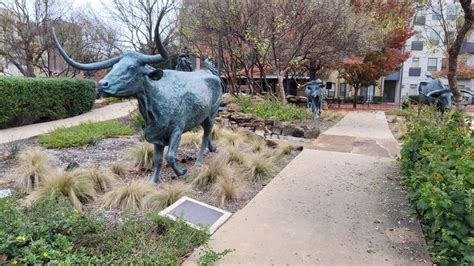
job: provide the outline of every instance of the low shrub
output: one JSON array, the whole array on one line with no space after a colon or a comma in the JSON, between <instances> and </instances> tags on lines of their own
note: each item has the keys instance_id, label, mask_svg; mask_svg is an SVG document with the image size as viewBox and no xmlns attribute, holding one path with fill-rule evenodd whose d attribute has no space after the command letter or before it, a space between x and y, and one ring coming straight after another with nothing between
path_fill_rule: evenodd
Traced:
<instances>
[{"instance_id":1,"label":"low shrub","mask_svg":"<svg viewBox=\"0 0 474 266\"><path fill-rule=\"evenodd\" d=\"M53 171L53 167L51 165L51 156L43 150L36 148L25 150L18 155L18 166L15 170L15 176L17 176L16 182L19 188L24 191L28 193L38 188L48 175L51 175Z\"/></svg>"},{"instance_id":2,"label":"low shrub","mask_svg":"<svg viewBox=\"0 0 474 266\"><path fill-rule=\"evenodd\" d=\"M308 109L299 107L295 105L291 104L283 104L279 101L267 99L261 100L255 100L248 97L242 96L240 97L235 97L227 99L227 103L234 103L238 104L241 108L242 112L247 113L253 114L261 118L265 119L274 118L280 121L305 120L312 118L312 114Z\"/></svg>"},{"instance_id":3,"label":"low shrub","mask_svg":"<svg viewBox=\"0 0 474 266\"><path fill-rule=\"evenodd\" d=\"M473 251L474 247L473 234L474 236L474 218L473 213L474 205L474 138L472 132L465 123L464 114L457 112L449 112L442 115L431 108L423 108L419 115L408 116L406 121L408 131L404 136L404 142L401 154L401 167L405 183L409 188L410 199L419 214L428 246L433 262L443 264L462 264L469 265L474 263Z\"/></svg>"},{"instance_id":4,"label":"low shrub","mask_svg":"<svg viewBox=\"0 0 474 266\"><path fill-rule=\"evenodd\" d=\"M35 78L13 77L0 77L0 128L3 128L31 124L37 122L55 120L78 115L92 109L95 98L95 85L94 81L68 78Z\"/></svg>"},{"instance_id":5,"label":"low shrub","mask_svg":"<svg viewBox=\"0 0 474 266\"><path fill-rule=\"evenodd\" d=\"M99 216L87 213L81 214L71 207L66 199L59 197L49 197L35 203L30 207L21 209L13 197L0 199L0 245L1 263L8 265L20 264L25 265L116 265L120 264L135 265L178 265L193 249L206 243L209 238L208 234L190 227L182 220L175 221L155 215L149 215L145 217L133 215L125 215L121 218L121 222L113 226L107 221Z\"/></svg>"},{"instance_id":6,"label":"low shrub","mask_svg":"<svg viewBox=\"0 0 474 266\"><path fill-rule=\"evenodd\" d=\"M128 135L132 135L134 132L133 128L128 125L119 122L115 120L108 120L110 121L92 122L86 122L79 125L67 128L60 128L56 129L50 133L40 136L39 140L42 145L47 148L62 148L75 147L85 145L94 145L96 142L105 138Z\"/></svg>"}]
</instances>

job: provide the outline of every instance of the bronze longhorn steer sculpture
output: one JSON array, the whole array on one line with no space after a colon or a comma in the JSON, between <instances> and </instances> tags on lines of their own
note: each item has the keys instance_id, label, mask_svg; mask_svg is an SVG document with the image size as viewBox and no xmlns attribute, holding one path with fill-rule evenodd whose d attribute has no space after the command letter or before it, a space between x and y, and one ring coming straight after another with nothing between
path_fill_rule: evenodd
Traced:
<instances>
[{"instance_id":1,"label":"bronze longhorn steer sculpture","mask_svg":"<svg viewBox=\"0 0 474 266\"><path fill-rule=\"evenodd\" d=\"M168 151L165 157L166 161L178 176L184 175L188 170L175 162L176 153L183 133L189 131L199 125L203 126L203 134L201 146L198 153L196 164L200 165L203 159L203 155L206 148L213 153L216 149L211 142L211 133L220 102L221 94L221 81L211 63L206 61L207 68L213 73L208 71L190 72L156 69L148 65L166 60L168 56L161 43L159 36L155 29L155 40L160 55L145 55L137 52L129 51L120 56L100 62L85 64L78 63L71 59L60 45L53 28L52 33L56 45L66 62L74 68L87 71L97 70L112 67L111 71L99 82L99 89L109 95L117 97L137 97L139 110L145 121L144 135L146 140L154 145L155 154L153 171L149 178L149 183L158 183L164 148L168 145Z\"/></svg>"},{"instance_id":2,"label":"bronze longhorn steer sculpture","mask_svg":"<svg viewBox=\"0 0 474 266\"><path fill-rule=\"evenodd\" d=\"M323 103L323 92L324 86L323 82L319 79L304 83L306 84L302 85L305 89L305 95L307 98L307 107L310 108L315 118L319 117L321 115Z\"/></svg>"}]
</instances>

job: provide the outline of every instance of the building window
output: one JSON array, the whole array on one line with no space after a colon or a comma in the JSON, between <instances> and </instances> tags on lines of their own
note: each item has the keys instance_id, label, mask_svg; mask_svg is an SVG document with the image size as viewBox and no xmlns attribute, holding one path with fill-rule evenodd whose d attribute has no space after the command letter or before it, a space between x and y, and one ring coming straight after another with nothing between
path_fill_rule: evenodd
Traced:
<instances>
[{"instance_id":1,"label":"building window","mask_svg":"<svg viewBox=\"0 0 474 266\"><path fill-rule=\"evenodd\" d=\"M346 97L346 83L340 83L339 86L339 97Z\"/></svg>"},{"instance_id":2,"label":"building window","mask_svg":"<svg viewBox=\"0 0 474 266\"><path fill-rule=\"evenodd\" d=\"M412 60L412 67L419 67L419 57L413 57Z\"/></svg>"},{"instance_id":3,"label":"building window","mask_svg":"<svg viewBox=\"0 0 474 266\"><path fill-rule=\"evenodd\" d=\"M418 76L418 78L421 74L421 68L419 67L410 67L409 70L409 76Z\"/></svg>"},{"instance_id":4,"label":"building window","mask_svg":"<svg viewBox=\"0 0 474 266\"><path fill-rule=\"evenodd\" d=\"M414 51L422 51L423 49L423 42L421 41L413 41L411 44L411 50Z\"/></svg>"},{"instance_id":5,"label":"building window","mask_svg":"<svg viewBox=\"0 0 474 266\"><path fill-rule=\"evenodd\" d=\"M427 72L428 71L436 71L437 69L437 58L428 58Z\"/></svg>"},{"instance_id":6,"label":"building window","mask_svg":"<svg viewBox=\"0 0 474 266\"><path fill-rule=\"evenodd\" d=\"M430 43L433 45L438 45L439 43L440 38L439 33L435 32L434 30L430 30L428 38Z\"/></svg>"}]
</instances>

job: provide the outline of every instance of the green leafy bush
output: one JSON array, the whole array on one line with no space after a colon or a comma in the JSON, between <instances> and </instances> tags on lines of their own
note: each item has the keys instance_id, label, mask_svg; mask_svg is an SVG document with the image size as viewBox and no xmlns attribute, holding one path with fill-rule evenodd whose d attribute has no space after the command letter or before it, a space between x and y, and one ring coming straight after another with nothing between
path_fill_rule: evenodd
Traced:
<instances>
[{"instance_id":1,"label":"green leafy bush","mask_svg":"<svg viewBox=\"0 0 474 266\"><path fill-rule=\"evenodd\" d=\"M422 225L433 261L442 264L474 264L474 177L474 137L469 127L465 125L465 119L463 114L458 112L450 112L443 115L431 108L423 108L419 116L413 115L407 117L408 132L404 137L405 142L401 152L401 165L405 182L410 190L410 198L421 218Z\"/></svg>"},{"instance_id":2,"label":"green leafy bush","mask_svg":"<svg viewBox=\"0 0 474 266\"><path fill-rule=\"evenodd\" d=\"M60 128L56 129L50 133L40 136L39 140L42 145L47 148L63 148L80 146L88 144L91 145L102 139L109 137L128 135L132 135L134 131L132 127L114 120L108 120L110 121L92 122L86 122L79 125L67 128Z\"/></svg>"},{"instance_id":3,"label":"green leafy bush","mask_svg":"<svg viewBox=\"0 0 474 266\"><path fill-rule=\"evenodd\" d=\"M49 197L27 208L21 208L13 197L0 199L0 254L6 261L1 261L7 265L15 264L36 265L46 264L59 265L161 265L178 265L193 248L205 244L209 238L208 234L190 227L183 221L174 222L166 218L151 215L147 218L132 215L123 217L123 222L111 225L102 219L87 213L82 214L73 209L64 197Z\"/></svg>"},{"instance_id":4,"label":"green leafy bush","mask_svg":"<svg viewBox=\"0 0 474 266\"><path fill-rule=\"evenodd\" d=\"M0 77L0 128L3 128L59 119L78 115L88 111L92 108L95 100L95 83L90 80L84 80L68 78L34 78L12 77Z\"/></svg>"},{"instance_id":5,"label":"green leafy bush","mask_svg":"<svg viewBox=\"0 0 474 266\"><path fill-rule=\"evenodd\" d=\"M239 105L244 113L248 113L253 114L263 119L274 118L278 119L280 121L305 120L309 119L313 116L308 109L299 107L295 105L291 104L283 104L279 101L267 99L261 100L255 100L248 97L243 96L238 98L237 97L233 97L227 100L228 103L235 103Z\"/></svg>"}]
</instances>

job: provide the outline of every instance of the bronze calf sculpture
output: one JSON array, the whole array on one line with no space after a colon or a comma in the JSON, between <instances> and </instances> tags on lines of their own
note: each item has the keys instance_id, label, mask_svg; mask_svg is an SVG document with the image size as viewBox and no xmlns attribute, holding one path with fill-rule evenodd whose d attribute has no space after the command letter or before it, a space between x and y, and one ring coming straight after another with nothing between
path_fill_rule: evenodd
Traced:
<instances>
[{"instance_id":1,"label":"bronze calf sculpture","mask_svg":"<svg viewBox=\"0 0 474 266\"><path fill-rule=\"evenodd\" d=\"M306 83L301 86L305 87L305 95L307 98L307 107L310 108L315 118L319 117L321 115L323 103L323 92L324 86L323 82L319 79L318 79Z\"/></svg>"},{"instance_id":2,"label":"bronze calf sculpture","mask_svg":"<svg viewBox=\"0 0 474 266\"><path fill-rule=\"evenodd\" d=\"M109 95L117 97L137 97L139 110L145 121L145 139L154 145L155 154L153 171L149 178L150 183L158 183L162 162L164 147L168 145L168 151L165 157L166 161L178 176L182 176L187 172L186 168L177 164L175 160L176 153L179 146L182 134L200 125L203 129L202 143L198 153L196 164L200 165L203 159L203 155L206 148L213 153L216 149L211 142L211 132L214 124L221 98L221 82L217 72L210 62L205 62L210 72L206 71L190 72L156 69L148 65L166 60L168 56L161 43L157 30L155 30L155 40L160 55L145 55L137 52L129 51L122 55L105 61L88 64L77 63L69 57L59 43L53 29L52 33L56 45L66 62L77 69L89 71L112 67L111 71L99 82L99 89Z\"/></svg>"}]
</instances>

